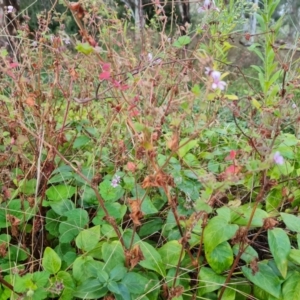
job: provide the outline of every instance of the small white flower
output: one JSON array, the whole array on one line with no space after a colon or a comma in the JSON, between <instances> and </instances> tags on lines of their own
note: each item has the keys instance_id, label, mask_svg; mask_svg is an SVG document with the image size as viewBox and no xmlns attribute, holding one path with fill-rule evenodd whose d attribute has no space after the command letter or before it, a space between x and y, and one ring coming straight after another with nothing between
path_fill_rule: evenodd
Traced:
<instances>
[{"instance_id":1,"label":"small white flower","mask_svg":"<svg viewBox=\"0 0 300 300\"><path fill-rule=\"evenodd\" d=\"M148 53L147 56L149 62L151 62L153 60L153 56L152 53Z\"/></svg>"},{"instance_id":2,"label":"small white flower","mask_svg":"<svg viewBox=\"0 0 300 300\"><path fill-rule=\"evenodd\" d=\"M297 106L294 102L292 105L293 110L294 109L298 108L297 107Z\"/></svg>"},{"instance_id":3,"label":"small white flower","mask_svg":"<svg viewBox=\"0 0 300 300\"><path fill-rule=\"evenodd\" d=\"M14 9L14 7L10 5L8 6L7 7L7 13L12 13Z\"/></svg>"}]
</instances>

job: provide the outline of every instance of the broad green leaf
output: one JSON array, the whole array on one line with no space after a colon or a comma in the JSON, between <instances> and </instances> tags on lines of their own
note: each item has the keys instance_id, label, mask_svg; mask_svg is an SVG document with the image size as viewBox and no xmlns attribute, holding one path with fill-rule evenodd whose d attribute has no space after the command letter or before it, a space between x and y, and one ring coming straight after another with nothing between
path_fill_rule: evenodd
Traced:
<instances>
[{"instance_id":1,"label":"broad green leaf","mask_svg":"<svg viewBox=\"0 0 300 300\"><path fill-rule=\"evenodd\" d=\"M101 250L102 252L103 259L105 262L105 270L109 271L111 270L118 265L124 265L125 261L125 257L123 249L121 243L118 241L114 241L112 242L107 242L103 243Z\"/></svg>"},{"instance_id":2,"label":"broad green leaf","mask_svg":"<svg viewBox=\"0 0 300 300\"><path fill-rule=\"evenodd\" d=\"M119 185L117 187L113 187L111 184L111 181L107 180L102 181L99 186L100 193L104 200L107 201L114 202L118 200L123 196L124 192L123 188Z\"/></svg>"},{"instance_id":3,"label":"broad green leaf","mask_svg":"<svg viewBox=\"0 0 300 300\"><path fill-rule=\"evenodd\" d=\"M287 274L288 262L288 258L291 248L290 241L286 233L283 229L279 228L275 228L271 230L268 230L268 241L270 249L271 252L273 256L277 266L283 278L285 278Z\"/></svg>"},{"instance_id":4,"label":"broad green leaf","mask_svg":"<svg viewBox=\"0 0 300 300\"><path fill-rule=\"evenodd\" d=\"M300 250L296 249L291 249L288 257L289 260L299 265L300 265Z\"/></svg>"},{"instance_id":5,"label":"broad green leaf","mask_svg":"<svg viewBox=\"0 0 300 300\"><path fill-rule=\"evenodd\" d=\"M163 259L163 263L165 264L165 268L167 269L172 268L178 264L179 262L180 254L182 249L182 245L177 241L176 240L168 242L158 249L158 252ZM184 257L184 253L186 252L183 252L183 254L181 258L181 261Z\"/></svg>"},{"instance_id":6,"label":"broad green leaf","mask_svg":"<svg viewBox=\"0 0 300 300\"><path fill-rule=\"evenodd\" d=\"M110 216L115 218L117 221L122 219L124 216L127 210L127 206L126 205L122 205L117 202L112 202L114 203L109 202L105 202L104 204ZM96 216L94 217L92 221L94 225L99 225L105 223L106 223L106 221L102 219L105 217L105 214L103 210L101 209L99 209Z\"/></svg>"},{"instance_id":7,"label":"broad green leaf","mask_svg":"<svg viewBox=\"0 0 300 300\"><path fill-rule=\"evenodd\" d=\"M205 250L207 254L211 253L218 245L232 238L235 234L238 228L238 226L234 224L228 224L228 223L224 218L217 216L218 217L213 217L208 223L208 224L204 230L204 240Z\"/></svg>"},{"instance_id":8,"label":"broad green leaf","mask_svg":"<svg viewBox=\"0 0 300 300\"><path fill-rule=\"evenodd\" d=\"M273 168L276 170L277 169L280 175L286 176L290 174L294 171L294 166L291 165L289 161L285 160L284 162L285 163L281 165L277 165Z\"/></svg>"},{"instance_id":9,"label":"broad green leaf","mask_svg":"<svg viewBox=\"0 0 300 300\"><path fill-rule=\"evenodd\" d=\"M75 287L75 283L72 276L71 275L71 274L65 271L59 271L56 276L57 281L61 281L64 285L66 287L73 288Z\"/></svg>"},{"instance_id":10,"label":"broad green leaf","mask_svg":"<svg viewBox=\"0 0 300 300\"><path fill-rule=\"evenodd\" d=\"M23 180L21 184L20 182L20 191L26 195L31 195L35 194L36 186L37 179L31 179L29 180Z\"/></svg>"},{"instance_id":11,"label":"broad green leaf","mask_svg":"<svg viewBox=\"0 0 300 300\"><path fill-rule=\"evenodd\" d=\"M299 299L300 291L300 273L296 271L293 271L288 277L286 281L283 284L282 289L283 299L286 300L297 300Z\"/></svg>"},{"instance_id":12,"label":"broad green leaf","mask_svg":"<svg viewBox=\"0 0 300 300\"><path fill-rule=\"evenodd\" d=\"M208 263L214 271L218 274L220 274L225 271L230 269L231 266L233 262L233 253L229 243L227 242L223 242L215 247L212 251L205 251L205 256L207 260Z\"/></svg>"},{"instance_id":13,"label":"broad green leaf","mask_svg":"<svg viewBox=\"0 0 300 300\"><path fill-rule=\"evenodd\" d=\"M130 272L126 274L122 281L122 284L124 284L132 294L140 295L146 292L147 288L148 288L149 280L143 276L137 273L133 272Z\"/></svg>"},{"instance_id":14,"label":"broad green leaf","mask_svg":"<svg viewBox=\"0 0 300 300\"><path fill-rule=\"evenodd\" d=\"M173 43L174 48L175 47L178 48L182 48L183 46L187 45L191 42L191 38L189 36L185 35L180 37Z\"/></svg>"},{"instance_id":15,"label":"broad green leaf","mask_svg":"<svg viewBox=\"0 0 300 300\"><path fill-rule=\"evenodd\" d=\"M116 294L114 295L116 299L117 300L132 300L130 293L127 287L122 283L120 283L118 284L119 290L121 293L121 295Z\"/></svg>"},{"instance_id":16,"label":"broad green leaf","mask_svg":"<svg viewBox=\"0 0 300 300\"><path fill-rule=\"evenodd\" d=\"M51 248L50 247L46 247L45 251L43 256L42 263L43 268L51 274L55 274L60 270L61 266L61 260L57 253Z\"/></svg>"},{"instance_id":17,"label":"broad green leaf","mask_svg":"<svg viewBox=\"0 0 300 300\"><path fill-rule=\"evenodd\" d=\"M243 260L247 263L249 263L256 259L258 259L258 254L254 248L251 246L249 244L243 253L241 257L242 261ZM241 247L237 244L235 244L232 249L234 254L235 255L237 256L239 252L239 247Z\"/></svg>"},{"instance_id":18,"label":"broad green leaf","mask_svg":"<svg viewBox=\"0 0 300 300\"><path fill-rule=\"evenodd\" d=\"M113 293L116 294L121 294L121 290L120 292L118 284L114 281L109 281L107 285L108 290Z\"/></svg>"},{"instance_id":19,"label":"broad green leaf","mask_svg":"<svg viewBox=\"0 0 300 300\"><path fill-rule=\"evenodd\" d=\"M295 232L299 232L300 234L300 218L297 216L293 216L295 215L284 213L282 213L280 214L283 220L283 221L288 229Z\"/></svg>"},{"instance_id":20,"label":"broad green leaf","mask_svg":"<svg viewBox=\"0 0 300 300\"><path fill-rule=\"evenodd\" d=\"M45 227L46 229L51 235L56 237L59 236L59 226L61 222L62 217L57 214L51 209L47 211L46 216L46 223Z\"/></svg>"},{"instance_id":21,"label":"broad green leaf","mask_svg":"<svg viewBox=\"0 0 300 300\"><path fill-rule=\"evenodd\" d=\"M99 261L95 261L91 256L80 256L78 257L77 257L73 264L73 277L77 282L81 282L81 283L87 279L88 278L94 277L98 277L98 272L104 269L104 263Z\"/></svg>"},{"instance_id":22,"label":"broad green leaf","mask_svg":"<svg viewBox=\"0 0 300 300\"><path fill-rule=\"evenodd\" d=\"M222 300L236 300L236 285L232 284L230 284L225 290L222 296ZM220 290L218 294L219 296L221 290Z\"/></svg>"},{"instance_id":23,"label":"broad green leaf","mask_svg":"<svg viewBox=\"0 0 300 300\"><path fill-rule=\"evenodd\" d=\"M51 201L50 206L53 210L56 213L61 216L65 214L68 211L75 209L75 205L74 202L68 199L63 200L58 202Z\"/></svg>"},{"instance_id":24,"label":"broad green leaf","mask_svg":"<svg viewBox=\"0 0 300 300\"><path fill-rule=\"evenodd\" d=\"M48 184L51 184L65 182L71 180L69 179L73 179L74 175L73 172L67 171L63 172L62 172L55 175L51 177L49 181L48 180Z\"/></svg>"},{"instance_id":25,"label":"broad green leaf","mask_svg":"<svg viewBox=\"0 0 300 300\"><path fill-rule=\"evenodd\" d=\"M239 225L244 226L248 225L250 218L252 214L252 209L253 205L247 204L243 205L243 206L231 209L231 222ZM251 222L251 227L262 227L263 225L264 219L268 217L269 216L267 212L259 208L256 208L254 215Z\"/></svg>"},{"instance_id":26,"label":"broad green leaf","mask_svg":"<svg viewBox=\"0 0 300 300\"><path fill-rule=\"evenodd\" d=\"M103 297L107 294L108 290L107 287L100 283L98 279L91 279L84 281L82 284L77 287L74 293L74 296L83 299L98 299Z\"/></svg>"},{"instance_id":27,"label":"broad green leaf","mask_svg":"<svg viewBox=\"0 0 300 300\"><path fill-rule=\"evenodd\" d=\"M87 252L95 248L100 239L101 234L100 231L100 225L98 225L82 231L78 234L78 235L75 240L76 244L77 247L82 250Z\"/></svg>"},{"instance_id":28,"label":"broad green leaf","mask_svg":"<svg viewBox=\"0 0 300 300\"><path fill-rule=\"evenodd\" d=\"M82 136L78 136L75 140L73 144L73 149L81 148L82 147L88 144L90 140L90 138L84 135L80 135Z\"/></svg>"},{"instance_id":29,"label":"broad green leaf","mask_svg":"<svg viewBox=\"0 0 300 300\"><path fill-rule=\"evenodd\" d=\"M60 235L59 238L60 242L65 243L67 243L73 240L79 233L87 225L89 221L89 217L87 211L79 208L72 210L65 213L67 220L64 221L60 223L59 227L59 231Z\"/></svg>"},{"instance_id":30,"label":"broad green leaf","mask_svg":"<svg viewBox=\"0 0 300 300\"><path fill-rule=\"evenodd\" d=\"M222 287L226 280L226 277L219 275L216 274L212 269L205 267L201 267L198 279L199 279L199 285L197 293L198 294L200 300L202 295L215 291Z\"/></svg>"},{"instance_id":31,"label":"broad green leaf","mask_svg":"<svg viewBox=\"0 0 300 300\"><path fill-rule=\"evenodd\" d=\"M282 281L275 275L271 267L262 262L258 262L258 267L259 271L254 274L253 275L253 271L249 268L245 266L242 267L242 270L245 277L253 283L276 298L280 298L281 294L281 285Z\"/></svg>"},{"instance_id":32,"label":"broad green leaf","mask_svg":"<svg viewBox=\"0 0 300 300\"><path fill-rule=\"evenodd\" d=\"M161 275L164 276L166 275L166 271L164 265L162 261L162 258L158 252L154 247L147 243L142 241L137 243L140 247L145 259L139 262L140 265L145 268L148 269L155 271Z\"/></svg>"},{"instance_id":33,"label":"broad green leaf","mask_svg":"<svg viewBox=\"0 0 300 300\"><path fill-rule=\"evenodd\" d=\"M155 218L147 220L145 223L144 222L138 232L140 237L144 237L150 235L151 235L156 232L159 232L164 224L163 219L161 218L155 217Z\"/></svg>"},{"instance_id":34,"label":"broad green leaf","mask_svg":"<svg viewBox=\"0 0 300 300\"><path fill-rule=\"evenodd\" d=\"M67 185L53 185L47 189L46 192L46 193L48 200L55 201L60 201L65 199L69 199L74 195L76 191L76 187L71 186Z\"/></svg>"},{"instance_id":35,"label":"broad green leaf","mask_svg":"<svg viewBox=\"0 0 300 300\"><path fill-rule=\"evenodd\" d=\"M90 43L78 43L75 48L77 51L82 53L88 55L93 52L94 47L93 49L93 47L88 44Z\"/></svg>"},{"instance_id":36,"label":"broad green leaf","mask_svg":"<svg viewBox=\"0 0 300 300\"><path fill-rule=\"evenodd\" d=\"M179 145L178 154L180 158L183 158L190 150L194 148L198 145L198 141L196 140L190 140L189 142L189 138L185 138L181 140Z\"/></svg>"},{"instance_id":37,"label":"broad green leaf","mask_svg":"<svg viewBox=\"0 0 300 300\"><path fill-rule=\"evenodd\" d=\"M126 276L128 269L121 265L117 265L114 269L110 271L109 276L110 279L116 281L122 280L125 276L125 274Z\"/></svg>"}]
</instances>

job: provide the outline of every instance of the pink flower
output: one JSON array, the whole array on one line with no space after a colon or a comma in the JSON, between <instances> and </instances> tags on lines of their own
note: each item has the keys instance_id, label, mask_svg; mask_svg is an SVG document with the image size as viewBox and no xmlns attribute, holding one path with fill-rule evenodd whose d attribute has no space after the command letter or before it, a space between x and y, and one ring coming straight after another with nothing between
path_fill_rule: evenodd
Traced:
<instances>
[{"instance_id":1,"label":"pink flower","mask_svg":"<svg viewBox=\"0 0 300 300\"><path fill-rule=\"evenodd\" d=\"M7 13L12 13L14 9L14 7L10 5L8 6L7 7Z\"/></svg>"},{"instance_id":2,"label":"pink flower","mask_svg":"<svg viewBox=\"0 0 300 300\"><path fill-rule=\"evenodd\" d=\"M219 88L220 90L224 90L226 86L226 83L225 82L220 80L221 74L221 73L217 71L213 71L211 74L211 76L213 79L212 88L215 89Z\"/></svg>"},{"instance_id":3,"label":"pink flower","mask_svg":"<svg viewBox=\"0 0 300 300\"><path fill-rule=\"evenodd\" d=\"M284 163L284 159L282 155L281 155L279 151L278 151L274 154L273 158L274 162L279 165L283 165Z\"/></svg>"},{"instance_id":4,"label":"pink flower","mask_svg":"<svg viewBox=\"0 0 300 300\"><path fill-rule=\"evenodd\" d=\"M198 13L202 13L210 10L215 10L219 12L220 11L215 5L214 1L212 0L205 0L202 6L197 9Z\"/></svg>"},{"instance_id":5,"label":"pink flower","mask_svg":"<svg viewBox=\"0 0 300 300\"><path fill-rule=\"evenodd\" d=\"M121 180L121 177L117 175L115 175L112 180L111 182L111 186L115 188L118 187L119 184Z\"/></svg>"},{"instance_id":6,"label":"pink flower","mask_svg":"<svg viewBox=\"0 0 300 300\"><path fill-rule=\"evenodd\" d=\"M215 71L211 69L208 67L204 68L206 69L205 74L209 76L213 79L212 88L213 89L215 89L219 88L220 90L224 90L226 86L226 82L220 80L221 78L221 73L219 71Z\"/></svg>"}]
</instances>

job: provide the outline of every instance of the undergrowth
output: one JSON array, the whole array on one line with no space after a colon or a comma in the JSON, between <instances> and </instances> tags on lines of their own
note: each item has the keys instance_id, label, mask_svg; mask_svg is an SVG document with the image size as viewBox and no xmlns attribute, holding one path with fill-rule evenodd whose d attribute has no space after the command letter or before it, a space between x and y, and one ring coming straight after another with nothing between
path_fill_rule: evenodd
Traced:
<instances>
[{"instance_id":1,"label":"undergrowth","mask_svg":"<svg viewBox=\"0 0 300 300\"><path fill-rule=\"evenodd\" d=\"M251 72L247 73L226 58L233 39L242 36L236 28L241 25L240 8L233 0L226 6L221 2L204 12L198 24L177 30L168 37L163 7L159 8L150 24L134 39L129 20L117 18L114 12L103 4L96 6L65 2L80 28L80 35L68 36L64 29L64 16L51 11L39 16L39 30L32 35L24 23L17 34L18 50L13 60L5 50L1 49L0 174L1 199L0 210L0 299L238 299L297 299L300 275L300 223L298 215L300 196L298 187L300 170L299 131L299 111L297 62L282 61L275 43L281 20L274 23L271 18L278 1L266 1L258 14L260 43L249 47L261 60L260 66L253 66ZM47 31L52 16L60 25L60 30L54 34Z\"/></svg>"}]
</instances>

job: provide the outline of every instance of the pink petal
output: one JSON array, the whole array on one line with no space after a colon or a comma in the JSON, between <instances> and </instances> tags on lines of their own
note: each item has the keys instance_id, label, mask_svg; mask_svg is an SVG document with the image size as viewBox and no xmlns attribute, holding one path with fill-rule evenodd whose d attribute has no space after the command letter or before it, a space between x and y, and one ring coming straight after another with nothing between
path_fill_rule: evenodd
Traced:
<instances>
[{"instance_id":1,"label":"pink petal","mask_svg":"<svg viewBox=\"0 0 300 300\"><path fill-rule=\"evenodd\" d=\"M213 71L211 74L211 76L215 81L220 79L221 75L222 74L218 71Z\"/></svg>"},{"instance_id":2,"label":"pink petal","mask_svg":"<svg viewBox=\"0 0 300 300\"><path fill-rule=\"evenodd\" d=\"M110 72L109 71L105 71L103 72L99 75L99 79L102 80L106 80L110 79Z\"/></svg>"}]
</instances>

